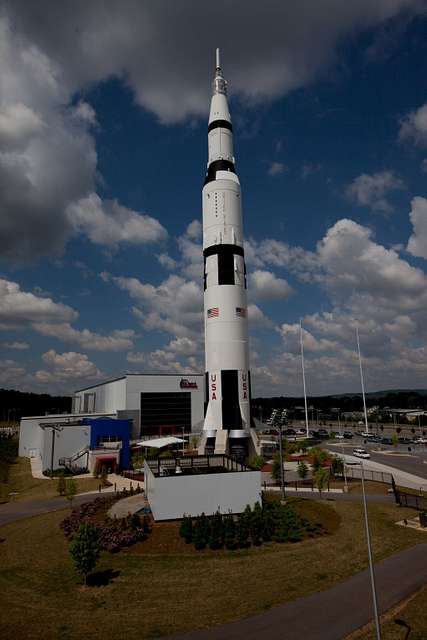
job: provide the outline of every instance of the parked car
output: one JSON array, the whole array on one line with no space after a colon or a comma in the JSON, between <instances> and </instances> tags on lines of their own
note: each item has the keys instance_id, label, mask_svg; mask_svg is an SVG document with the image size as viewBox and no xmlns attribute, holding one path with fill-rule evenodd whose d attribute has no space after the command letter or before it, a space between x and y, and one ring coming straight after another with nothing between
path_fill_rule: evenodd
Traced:
<instances>
[{"instance_id":1,"label":"parked car","mask_svg":"<svg viewBox=\"0 0 427 640\"><path fill-rule=\"evenodd\" d=\"M287 428L284 432L284 435L290 436L294 436L296 435L296 431L295 430L291 428Z\"/></svg>"},{"instance_id":2,"label":"parked car","mask_svg":"<svg viewBox=\"0 0 427 640\"><path fill-rule=\"evenodd\" d=\"M415 437L413 441L414 444L427 444L427 438L421 437Z\"/></svg>"},{"instance_id":3,"label":"parked car","mask_svg":"<svg viewBox=\"0 0 427 640\"><path fill-rule=\"evenodd\" d=\"M366 431L363 431L359 434L364 438L370 438L372 434L371 433Z\"/></svg>"},{"instance_id":4,"label":"parked car","mask_svg":"<svg viewBox=\"0 0 427 640\"><path fill-rule=\"evenodd\" d=\"M407 437L399 437L398 440L399 443L402 444L409 444L411 443L411 439Z\"/></svg>"},{"instance_id":5,"label":"parked car","mask_svg":"<svg viewBox=\"0 0 427 640\"><path fill-rule=\"evenodd\" d=\"M387 437L383 437L381 440L381 444L387 445L391 445L393 444L393 440L391 438Z\"/></svg>"},{"instance_id":6,"label":"parked car","mask_svg":"<svg viewBox=\"0 0 427 640\"><path fill-rule=\"evenodd\" d=\"M326 438L329 436L328 431L322 428L318 430L318 433L319 437Z\"/></svg>"},{"instance_id":7,"label":"parked car","mask_svg":"<svg viewBox=\"0 0 427 640\"><path fill-rule=\"evenodd\" d=\"M343 435L345 439L349 439L353 438L353 433L349 431L345 431L344 430Z\"/></svg>"},{"instance_id":8,"label":"parked car","mask_svg":"<svg viewBox=\"0 0 427 640\"><path fill-rule=\"evenodd\" d=\"M356 457L367 459L371 458L370 457L370 455L365 449L361 448L357 448L353 450L353 455Z\"/></svg>"},{"instance_id":9,"label":"parked car","mask_svg":"<svg viewBox=\"0 0 427 640\"><path fill-rule=\"evenodd\" d=\"M335 439L344 439L345 435L344 437L344 434L336 433L335 435Z\"/></svg>"}]
</instances>

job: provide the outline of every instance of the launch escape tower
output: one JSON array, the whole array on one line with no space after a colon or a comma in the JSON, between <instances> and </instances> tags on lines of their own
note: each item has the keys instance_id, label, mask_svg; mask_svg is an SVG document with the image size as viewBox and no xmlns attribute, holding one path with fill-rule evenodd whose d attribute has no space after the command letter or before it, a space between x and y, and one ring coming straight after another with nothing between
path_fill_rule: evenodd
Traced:
<instances>
[{"instance_id":1,"label":"launch escape tower","mask_svg":"<svg viewBox=\"0 0 427 640\"><path fill-rule=\"evenodd\" d=\"M207 171L202 194L203 212L204 300L206 379L206 398L207 404L203 432L203 445L206 452L225 453L229 452L239 456L247 455L251 426L250 405L251 384L250 386L246 270L244 258L240 181L236 173L233 146L232 126L227 100L227 83L223 76L217 48L216 55L216 65L208 128L208 156Z\"/></svg>"}]
</instances>

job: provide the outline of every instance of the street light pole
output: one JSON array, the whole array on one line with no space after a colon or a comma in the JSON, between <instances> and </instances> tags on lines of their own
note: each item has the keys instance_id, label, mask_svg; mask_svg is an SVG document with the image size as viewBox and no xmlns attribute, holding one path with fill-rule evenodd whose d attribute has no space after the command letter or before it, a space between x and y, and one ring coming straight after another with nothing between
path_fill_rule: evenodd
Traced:
<instances>
[{"instance_id":1,"label":"street light pole","mask_svg":"<svg viewBox=\"0 0 427 640\"><path fill-rule=\"evenodd\" d=\"M378 609L377 596L373 560L368 515L365 485L365 480L363 462L357 463L348 463L352 465L359 465L361 470L362 495L364 511L364 519L366 536L368 551L369 568L372 594L373 606L377 640L381 640L381 630Z\"/></svg>"},{"instance_id":2,"label":"street light pole","mask_svg":"<svg viewBox=\"0 0 427 640\"><path fill-rule=\"evenodd\" d=\"M282 425L280 424L276 425L279 432L279 445L280 467L280 476L281 488L282 500L285 500L285 495L284 472L284 466L283 455L282 432Z\"/></svg>"}]
</instances>

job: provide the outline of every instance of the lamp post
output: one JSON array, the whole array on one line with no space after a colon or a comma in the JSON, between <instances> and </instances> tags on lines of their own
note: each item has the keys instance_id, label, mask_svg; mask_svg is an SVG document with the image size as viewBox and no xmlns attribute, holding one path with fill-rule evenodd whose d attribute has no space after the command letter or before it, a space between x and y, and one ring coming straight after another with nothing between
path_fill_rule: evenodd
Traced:
<instances>
[{"instance_id":1,"label":"lamp post","mask_svg":"<svg viewBox=\"0 0 427 640\"><path fill-rule=\"evenodd\" d=\"M372 593L372 597L377 640L381 640L381 630L378 609L376 586L371 544L371 539L369 525L365 485L364 467L362 462L353 462L348 465L360 466L361 472L362 496L364 511L364 516L365 530L367 543L370 578Z\"/></svg>"},{"instance_id":2,"label":"lamp post","mask_svg":"<svg viewBox=\"0 0 427 640\"><path fill-rule=\"evenodd\" d=\"M277 430L278 430L279 434L279 446L280 468L280 476L281 490L282 500L284 501L286 497L285 495L284 472L283 448L282 439L282 435L283 425L280 421L276 421L274 425Z\"/></svg>"}]
</instances>

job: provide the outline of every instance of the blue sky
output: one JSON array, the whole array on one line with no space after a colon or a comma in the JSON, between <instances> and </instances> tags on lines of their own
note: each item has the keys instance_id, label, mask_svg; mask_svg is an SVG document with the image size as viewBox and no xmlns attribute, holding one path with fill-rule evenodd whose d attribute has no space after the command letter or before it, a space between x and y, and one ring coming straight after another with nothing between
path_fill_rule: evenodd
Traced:
<instances>
[{"instance_id":1,"label":"blue sky","mask_svg":"<svg viewBox=\"0 0 427 640\"><path fill-rule=\"evenodd\" d=\"M237 168L241 180L249 283L251 358L255 395L300 394L302 389L298 339L302 317L309 394L359 390L354 328L359 327L368 389L426 387L427 366L427 196L425 187L427 172L427 15L425 2L362 0L349 7L338 0L266 3L262 16L240 0L218 3L215 13L208 3L124 2L73 2L59 10L54 3L42 0L30 7L20 0L3 4L0 14L0 306L1 386L44 392L66 392L129 371L200 372L204 369L201 272L201 192L207 156L207 119L215 46L221 46L224 71L228 80Z\"/></svg>"}]
</instances>

